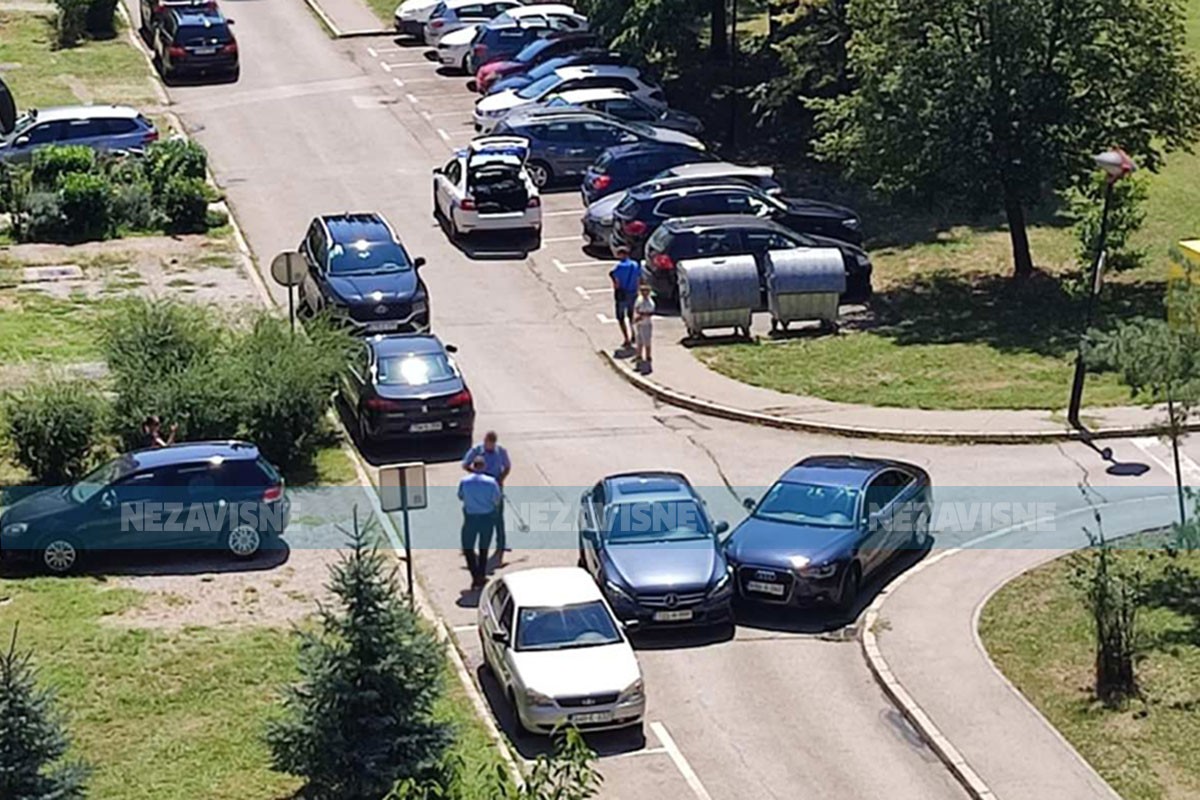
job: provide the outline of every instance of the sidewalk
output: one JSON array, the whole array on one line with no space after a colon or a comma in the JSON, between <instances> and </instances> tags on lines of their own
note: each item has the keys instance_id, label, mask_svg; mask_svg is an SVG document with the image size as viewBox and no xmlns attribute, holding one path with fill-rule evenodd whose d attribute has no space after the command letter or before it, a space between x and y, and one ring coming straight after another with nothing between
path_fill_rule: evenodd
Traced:
<instances>
[{"instance_id":1,"label":"sidewalk","mask_svg":"<svg viewBox=\"0 0 1200 800\"><path fill-rule=\"evenodd\" d=\"M369 33L388 33L392 26L381 21L363 0L304 0L336 37Z\"/></svg>"},{"instance_id":2,"label":"sidewalk","mask_svg":"<svg viewBox=\"0 0 1200 800\"><path fill-rule=\"evenodd\" d=\"M1066 423L1065 411L1033 410L928 410L854 405L789 394L744 384L706 368L680 343L685 334L681 321L668 316L655 319L654 373L648 377L635 374L632 361L614 358L611 349L603 355L630 382L664 402L730 419L816 433L898 440L1004 444L1085 438ZM1081 415L1094 439L1155 434L1154 428L1166 418L1165 410L1136 407L1084 409Z\"/></svg>"}]
</instances>

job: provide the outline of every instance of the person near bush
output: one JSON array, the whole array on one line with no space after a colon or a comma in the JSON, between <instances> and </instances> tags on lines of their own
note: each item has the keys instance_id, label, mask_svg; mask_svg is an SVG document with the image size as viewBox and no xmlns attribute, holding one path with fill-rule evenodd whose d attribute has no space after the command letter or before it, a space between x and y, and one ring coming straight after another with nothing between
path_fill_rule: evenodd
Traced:
<instances>
[{"instance_id":1,"label":"person near bush","mask_svg":"<svg viewBox=\"0 0 1200 800\"><path fill-rule=\"evenodd\" d=\"M458 497L463 504L464 517L461 534L461 547L468 569L472 575L472 589L482 588L486 581L488 558L496 512L502 496L499 483L485 472L486 464L484 457L478 456L471 463L471 473L460 480L458 488Z\"/></svg>"},{"instance_id":2,"label":"person near bush","mask_svg":"<svg viewBox=\"0 0 1200 800\"><path fill-rule=\"evenodd\" d=\"M162 426L161 419L156 415L150 415L143 422L142 429L145 440L145 447L150 448L160 448L169 446L175 443L178 428L178 424L172 424L165 439L162 435Z\"/></svg>"}]
</instances>

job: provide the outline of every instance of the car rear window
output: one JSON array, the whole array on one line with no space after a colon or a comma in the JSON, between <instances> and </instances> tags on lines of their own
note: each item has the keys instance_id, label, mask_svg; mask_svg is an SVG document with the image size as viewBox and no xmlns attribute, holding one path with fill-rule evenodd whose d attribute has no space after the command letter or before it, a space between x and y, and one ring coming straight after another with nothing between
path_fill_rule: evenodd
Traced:
<instances>
[{"instance_id":1,"label":"car rear window","mask_svg":"<svg viewBox=\"0 0 1200 800\"><path fill-rule=\"evenodd\" d=\"M379 360L377 368L377 382L382 385L396 385L419 386L454 378L454 373L446 356L440 353L426 353L384 357Z\"/></svg>"},{"instance_id":2,"label":"car rear window","mask_svg":"<svg viewBox=\"0 0 1200 800\"><path fill-rule=\"evenodd\" d=\"M601 174L606 173L613 161L613 157L610 150L605 150L594 163L592 168L594 172Z\"/></svg>"},{"instance_id":3,"label":"car rear window","mask_svg":"<svg viewBox=\"0 0 1200 800\"><path fill-rule=\"evenodd\" d=\"M176 32L175 41L182 46L202 46L216 44L225 44L230 42L232 38L227 27L223 23L206 26L202 25L181 25Z\"/></svg>"},{"instance_id":4,"label":"car rear window","mask_svg":"<svg viewBox=\"0 0 1200 800\"><path fill-rule=\"evenodd\" d=\"M665 226L661 226L648 238L646 245L646 249L658 252L665 252L669 247L672 234Z\"/></svg>"},{"instance_id":5,"label":"car rear window","mask_svg":"<svg viewBox=\"0 0 1200 800\"><path fill-rule=\"evenodd\" d=\"M627 195L616 208L615 212L625 216L633 216L636 212L638 205L638 200L632 195Z\"/></svg>"},{"instance_id":6,"label":"car rear window","mask_svg":"<svg viewBox=\"0 0 1200 800\"><path fill-rule=\"evenodd\" d=\"M222 464L216 472L221 485L233 487L250 487L267 486L278 482L279 478L277 472L264 460L242 460L228 461Z\"/></svg>"}]
</instances>

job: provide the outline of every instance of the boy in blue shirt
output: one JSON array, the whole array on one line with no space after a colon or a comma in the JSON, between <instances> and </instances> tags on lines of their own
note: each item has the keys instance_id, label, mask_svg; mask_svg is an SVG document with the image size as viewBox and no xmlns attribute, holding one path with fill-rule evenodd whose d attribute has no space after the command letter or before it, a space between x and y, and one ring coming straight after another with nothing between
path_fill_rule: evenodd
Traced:
<instances>
[{"instance_id":1,"label":"boy in blue shirt","mask_svg":"<svg viewBox=\"0 0 1200 800\"><path fill-rule=\"evenodd\" d=\"M631 350L633 344L631 337L633 326L633 306L636 299L642 271L639 263L631 258L629 248L621 246L614 251L620 261L609 273L613 286L615 315L623 336L622 350L627 352Z\"/></svg>"}]
</instances>

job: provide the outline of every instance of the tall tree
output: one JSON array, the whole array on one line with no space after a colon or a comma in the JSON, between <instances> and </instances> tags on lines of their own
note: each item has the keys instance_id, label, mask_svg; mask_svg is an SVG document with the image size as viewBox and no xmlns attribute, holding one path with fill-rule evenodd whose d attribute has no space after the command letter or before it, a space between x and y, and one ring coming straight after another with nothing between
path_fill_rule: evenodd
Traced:
<instances>
[{"instance_id":1,"label":"tall tree","mask_svg":"<svg viewBox=\"0 0 1200 800\"><path fill-rule=\"evenodd\" d=\"M1151 170L1158 169L1166 151L1190 146L1200 122L1200 79L1186 45L1183 12L1179 0L850 0L849 19L854 33L849 46L849 65L858 86L844 97L815 102L819 110L817 154L845 166L852 175L886 193L915 192L947 201L967 202L980 212L1004 211L1009 225L1016 276L1024 276L1034 269L1026 229L1026 210L1049 193L1075 184L1093 171L1091 154L1118 144Z\"/></svg>"},{"instance_id":2,"label":"tall tree","mask_svg":"<svg viewBox=\"0 0 1200 800\"><path fill-rule=\"evenodd\" d=\"M453 735L448 724L434 720L433 706L441 695L445 665L441 644L400 597L392 572L385 569L383 559L368 541L366 526L360 528L356 519L348 553L331 570L331 588L340 609L320 608L320 632L301 632L300 683L285 690L283 715L269 726L267 736L276 769L306 778L305 797L311 800L378 800L388 794L397 781L435 775Z\"/></svg>"},{"instance_id":3,"label":"tall tree","mask_svg":"<svg viewBox=\"0 0 1200 800\"><path fill-rule=\"evenodd\" d=\"M85 783L88 771L86 765L65 759L70 744L61 715L56 711L54 692L39 685L37 671L30 653L16 651L17 632L14 628L7 652L0 653L0 798L13 798L17 800L75 800L86 796Z\"/></svg>"}]
</instances>

